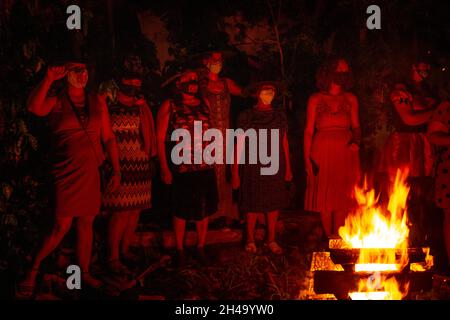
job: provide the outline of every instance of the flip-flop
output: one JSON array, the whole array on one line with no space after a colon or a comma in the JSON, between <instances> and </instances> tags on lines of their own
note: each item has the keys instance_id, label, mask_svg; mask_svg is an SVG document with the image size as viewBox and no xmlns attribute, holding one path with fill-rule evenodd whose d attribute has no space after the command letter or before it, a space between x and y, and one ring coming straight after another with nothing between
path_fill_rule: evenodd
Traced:
<instances>
[{"instance_id":1,"label":"flip-flop","mask_svg":"<svg viewBox=\"0 0 450 320\"><path fill-rule=\"evenodd\" d=\"M91 288L94 289L101 289L103 286L104 288L104 283L101 281L95 278L88 272L83 272L83 279L82 277L83 284L85 284Z\"/></svg>"},{"instance_id":2,"label":"flip-flop","mask_svg":"<svg viewBox=\"0 0 450 320\"><path fill-rule=\"evenodd\" d=\"M129 277L131 274L130 270L124 265L122 264L120 260L116 259L118 260L111 260L107 262L107 266L109 271L115 274L122 275L126 277Z\"/></svg>"},{"instance_id":3,"label":"flip-flop","mask_svg":"<svg viewBox=\"0 0 450 320\"><path fill-rule=\"evenodd\" d=\"M34 290L36 286L36 279L33 281L35 282L27 283L24 281L21 282L16 286L15 293L16 298L23 299L28 299L32 297L34 293ZM40 271L37 269L31 269L30 273L31 272L35 271L34 272L38 273Z\"/></svg>"},{"instance_id":4,"label":"flip-flop","mask_svg":"<svg viewBox=\"0 0 450 320\"><path fill-rule=\"evenodd\" d=\"M280 255L283 253L283 249L274 241L273 241L269 243L266 243L266 245L273 254Z\"/></svg>"},{"instance_id":5,"label":"flip-flop","mask_svg":"<svg viewBox=\"0 0 450 320\"><path fill-rule=\"evenodd\" d=\"M257 248L255 242L248 242L245 247L245 250L248 252L253 254L257 252Z\"/></svg>"}]
</instances>

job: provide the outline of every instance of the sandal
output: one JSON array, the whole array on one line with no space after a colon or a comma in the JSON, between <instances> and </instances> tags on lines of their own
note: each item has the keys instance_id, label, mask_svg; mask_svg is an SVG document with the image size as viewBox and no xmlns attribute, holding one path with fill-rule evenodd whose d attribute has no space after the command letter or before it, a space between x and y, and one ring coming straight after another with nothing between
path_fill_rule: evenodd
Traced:
<instances>
[{"instance_id":1,"label":"sandal","mask_svg":"<svg viewBox=\"0 0 450 320\"><path fill-rule=\"evenodd\" d=\"M88 272L82 272L82 278L83 284L85 284L89 287L95 289L99 289L103 287L104 286L103 282L99 280L94 277Z\"/></svg>"},{"instance_id":2,"label":"sandal","mask_svg":"<svg viewBox=\"0 0 450 320\"><path fill-rule=\"evenodd\" d=\"M273 254L280 255L283 253L283 249L274 241L271 242L266 244L266 245Z\"/></svg>"},{"instance_id":3,"label":"sandal","mask_svg":"<svg viewBox=\"0 0 450 320\"><path fill-rule=\"evenodd\" d=\"M119 259L115 259L117 260L109 260L107 264L109 271L115 274L120 274L126 276L124 277L128 277L131 274L129 269L125 266L123 265Z\"/></svg>"},{"instance_id":4,"label":"sandal","mask_svg":"<svg viewBox=\"0 0 450 320\"><path fill-rule=\"evenodd\" d=\"M34 281L29 281L29 279L26 279L22 281L17 285L15 294L16 298L21 299L28 299L32 297L34 293L34 290L36 286L36 278L37 274L39 271L39 269L31 269L30 272L36 272L36 276L34 277Z\"/></svg>"},{"instance_id":5,"label":"sandal","mask_svg":"<svg viewBox=\"0 0 450 320\"><path fill-rule=\"evenodd\" d=\"M245 247L245 250L250 253L255 254L257 252L257 248L255 242L248 242Z\"/></svg>"}]
</instances>

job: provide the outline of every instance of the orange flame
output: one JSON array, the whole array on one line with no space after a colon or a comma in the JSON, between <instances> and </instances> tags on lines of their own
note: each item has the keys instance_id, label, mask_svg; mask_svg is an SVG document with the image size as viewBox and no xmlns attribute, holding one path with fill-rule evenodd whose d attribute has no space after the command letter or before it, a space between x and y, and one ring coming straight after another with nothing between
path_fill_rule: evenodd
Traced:
<instances>
[{"instance_id":1,"label":"orange flame","mask_svg":"<svg viewBox=\"0 0 450 320\"><path fill-rule=\"evenodd\" d=\"M408 170L398 170L389 200L387 210L383 210L378 204L378 197L375 197L375 191L368 188L367 181L364 182L363 188L355 187L355 197L359 205L356 211L347 217L344 226L339 229L339 234L348 248L359 248L360 252L355 271L360 273L375 272L368 280L360 280L358 291L350 294L351 299L400 299L407 294L408 286L405 287L406 292L401 292L398 284L394 277L387 278L378 272L400 272L408 263L408 241L409 229L407 225L407 214L406 203L410 187L406 185ZM375 275L377 282L376 287L369 283Z\"/></svg>"}]
</instances>

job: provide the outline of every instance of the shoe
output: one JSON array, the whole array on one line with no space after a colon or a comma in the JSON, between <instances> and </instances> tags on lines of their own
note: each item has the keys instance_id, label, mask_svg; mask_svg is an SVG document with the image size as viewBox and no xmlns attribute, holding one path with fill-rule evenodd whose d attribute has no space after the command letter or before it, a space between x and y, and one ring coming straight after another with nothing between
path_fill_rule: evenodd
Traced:
<instances>
[{"instance_id":1,"label":"shoe","mask_svg":"<svg viewBox=\"0 0 450 320\"><path fill-rule=\"evenodd\" d=\"M266 245L268 248L273 254L280 255L283 253L283 249L274 241L271 242L266 244Z\"/></svg>"},{"instance_id":2,"label":"shoe","mask_svg":"<svg viewBox=\"0 0 450 320\"><path fill-rule=\"evenodd\" d=\"M255 254L257 252L257 248L255 242L248 242L245 247L245 250L250 253L253 254Z\"/></svg>"},{"instance_id":3,"label":"shoe","mask_svg":"<svg viewBox=\"0 0 450 320\"><path fill-rule=\"evenodd\" d=\"M82 286L85 285L93 289L99 289L103 287L103 282L99 280L94 277L88 272L83 272L82 275Z\"/></svg>"},{"instance_id":4,"label":"shoe","mask_svg":"<svg viewBox=\"0 0 450 320\"><path fill-rule=\"evenodd\" d=\"M36 278L39 271L38 269L34 269L30 270L30 274L32 273L37 273L33 276L35 277L30 277L30 276L23 280L16 286L15 293L16 298L21 299L28 299L32 297L33 296L36 285Z\"/></svg>"}]
</instances>

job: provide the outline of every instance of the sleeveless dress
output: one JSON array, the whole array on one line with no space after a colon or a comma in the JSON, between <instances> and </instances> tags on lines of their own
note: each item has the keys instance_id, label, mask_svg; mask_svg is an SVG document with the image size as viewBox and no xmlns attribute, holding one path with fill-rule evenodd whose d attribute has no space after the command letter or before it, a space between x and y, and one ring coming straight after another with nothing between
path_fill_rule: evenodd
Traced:
<instances>
[{"instance_id":1,"label":"sleeveless dress","mask_svg":"<svg viewBox=\"0 0 450 320\"><path fill-rule=\"evenodd\" d=\"M318 168L317 174L312 177L308 177L305 200L305 209L308 210L328 214L337 211L349 211L354 207L353 192L355 184L357 183L360 175L360 169L359 152L353 151L349 148L348 144L352 137L351 128L351 105L345 102L341 104L335 113L323 100L316 106L316 126L311 148L311 159L317 164Z\"/></svg>"},{"instance_id":2,"label":"sleeveless dress","mask_svg":"<svg viewBox=\"0 0 450 320\"><path fill-rule=\"evenodd\" d=\"M210 107L211 125L212 127L221 131L224 138L226 137L226 129L230 128L230 116L231 98L226 79L222 78L219 80L223 82L224 90L218 93L212 92L207 87L208 83L207 79L201 82L201 89L202 97L208 101ZM237 204L233 200L233 195L230 176L230 171L227 164L215 164L214 168L216 173L219 195L220 199L218 211L213 218L217 218L223 216L235 219L239 219L239 212ZM223 154L226 155L225 141Z\"/></svg>"},{"instance_id":3,"label":"sleeveless dress","mask_svg":"<svg viewBox=\"0 0 450 320\"><path fill-rule=\"evenodd\" d=\"M144 143L141 132L140 106L127 106L118 102L109 107L110 120L113 131L116 137L119 150L119 156L121 175L121 183L117 191L111 192L105 192L103 196L103 208L108 211L118 212L123 211L143 210L151 207L151 169L149 156L144 149ZM105 170L111 174L112 168L108 161Z\"/></svg>"},{"instance_id":4,"label":"sleeveless dress","mask_svg":"<svg viewBox=\"0 0 450 320\"><path fill-rule=\"evenodd\" d=\"M253 108L242 112L238 118L238 127L244 130L251 129L255 129L258 136L261 130L267 130L268 135L267 144L267 155L279 154L278 171L273 175L261 175L261 168L267 166L260 163L254 164L249 163L249 158L248 145L246 149L246 163L239 165L239 172L241 183L239 191L239 207L243 213L253 212L256 213L265 213L282 209L288 205L288 194L287 185L284 178L286 173L285 156L282 143L284 134L287 132L287 119L285 113L281 110L275 109L263 111ZM278 150L270 150L271 142L271 129L278 129L278 140L277 142Z\"/></svg>"},{"instance_id":5,"label":"sleeveless dress","mask_svg":"<svg viewBox=\"0 0 450 320\"><path fill-rule=\"evenodd\" d=\"M202 136L204 131L210 128L209 113L208 107L202 102L197 106L192 106L171 102L170 120L171 131L179 129L187 130L190 134L191 138L191 144L185 151L189 152L191 163L184 163L178 164L171 162L171 167L173 172L173 176L171 198L172 212L175 217L187 220L200 221L214 214L217 210L219 201L218 196L217 184L214 166L206 163L202 160L200 164L194 164L194 150L201 147L202 155L204 150L210 142L194 140L194 121L201 121L202 126L201 128ZM171 159L170 153L167 159Z\"/></svg>"},{"instance_id":6,"label":"sleeveless dress","mask_svg":"<svg viewBox=\"0 0 450 320\"><path fill-rule=\"evenodd\" d=\"M101 144L101 125L110 125L102 123L102 113L107 111L101 103L96 95L90 95L86 98L88 102L88 114L80 114L80 120L77 116L77 112L83 111L73 109L65 92L57 97L56 105L48 115L49 126L51 131L51 152L50 159L52 167L51 172L54 179L54 197L55 213L57 217L95 216L100 212L101 192L99 166L105 161Z\"/></svg>"}]
</instances>

